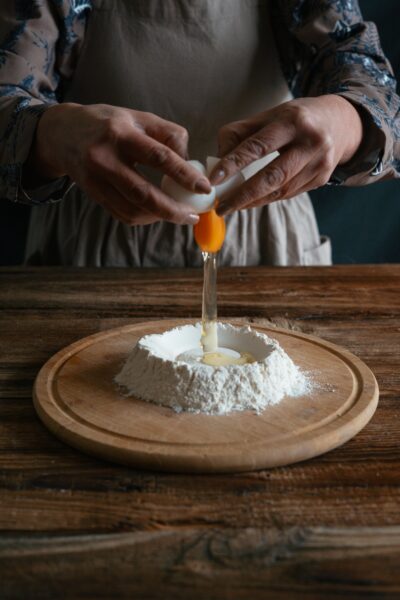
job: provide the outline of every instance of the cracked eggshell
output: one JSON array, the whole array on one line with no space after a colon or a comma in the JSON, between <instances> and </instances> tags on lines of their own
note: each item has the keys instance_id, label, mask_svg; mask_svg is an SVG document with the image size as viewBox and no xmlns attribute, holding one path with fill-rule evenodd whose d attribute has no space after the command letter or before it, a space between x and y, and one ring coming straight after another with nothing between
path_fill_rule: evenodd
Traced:
<instances>
[{"instance_id":1,"label":"cracked eggshell","mask_svg":"<svg viewBox=\"0 0 400 600\"><path fill-rule=\"evenodd\" d=\"M164 175L161 182L161 189L169 196L179 203L189 205L197 215L208 211L213 207L215 200L215 190L214 186L209 194L197 194L186 189L180 185L169 176L168 175ZM206 175L206 170L203 164L198 161L190 160L189 163L199 171L202 175Z\"/></svg>"},{"instance_id":2,"label":"cracked eggshell","mask_svg":"<svg viewBox=\"0 0 400 600\"><path fill-rule=\"evenodd\" d=\"M214 187L209 194L197 194L184 188L175 181L169 175L164 175L161 182L161 189L169 196L173 198L176 202L188 205L192 208L194 213L201 214L211 210L214 206L216 198L221 199L236 189L248 179L254 175L278 156L279 152L274 152L249 165L229 179ZM209 176L211 172L220 159L216 157L208 156L206 160L206 167L199 161L193 160L187 161L203 175Z\"/></svg>"},{"instance_id":3,"label":"cracked eggshell","mask_svg":"<svg viewBox=\"0 0 400 600\"><path fill-rule=\"evenodd\" d=\"M245 180L248 180L271 162L280 155L278 151L275 151L255 161L246 167L243 168L242 171Z\"/></svg>"},{"instance_id":4,"label":"cracked eggshell","mask_svg":"<svg viewBox=\"0 0 400 600\"><path fill-rule=\"evenodd\" d=\"M216 192L216 198L221 199L228 194L240 186L245 180L242 172L238 172L232 177L222 183L215 186ZM209 178L211 172L220 159L216 157L208 156L206 160L206 173Z\"/></svg>"},{"instance_id":5,"label":"cracked eggshell","mask_svg":"<svg viewBox=\"0 0 400 600\"><path fill-rule=\"evenodd\" d=\"M227 195L237 188L271 162L277 157L279 156L279 152L275 151L260 159L255 161L224 182L216 186L216 198L220 199ZM208 156L206 162L206 172L207 176L210 176L211 172L220 159L216 157Z\"/></svg>"}]
</instances>

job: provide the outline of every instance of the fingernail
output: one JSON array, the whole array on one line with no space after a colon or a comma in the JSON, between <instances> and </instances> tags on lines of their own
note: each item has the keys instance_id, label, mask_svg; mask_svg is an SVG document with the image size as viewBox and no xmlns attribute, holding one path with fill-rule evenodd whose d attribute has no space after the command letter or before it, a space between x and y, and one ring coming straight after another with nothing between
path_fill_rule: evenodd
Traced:
<instances>
[{"instance_id":1,"label":"fingernail","mask_svg":"<svg viewBox=\"0 0 400 600\"><path fill-rule=\"evenodd\" d=\"M226 173L224 169L220 169L211 174L210 181L212 185L216 185L221 183L226 177Z\"/></svg>"},{"instance_id":2,"label":"fingernail","mask_svg":"<svg viewBox=\"0 0 400 600\"><path fill-rule=\"evenodd\" d=\"M211 191L211 187L210 183L207 179L203 178L199 180L198 180L195 185L195 191L199 193L210 193Z\"/></svg>"},{"instance_id":3,"label":"fingernail","mask_svg":"<svg viewBox=\"0 0 400 600\"><path fill-rule=\"evenodd\" d=\"M196 214L190 214L187 216L186 223L189 225L196 225L199 221L199 216Z\"/></svg>"}]
</instances>

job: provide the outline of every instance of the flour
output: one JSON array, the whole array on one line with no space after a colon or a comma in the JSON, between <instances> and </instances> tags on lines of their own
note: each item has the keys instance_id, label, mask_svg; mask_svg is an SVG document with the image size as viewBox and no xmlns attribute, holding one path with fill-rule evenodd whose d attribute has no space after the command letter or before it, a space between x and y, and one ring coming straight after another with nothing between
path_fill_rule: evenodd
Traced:
<instances>
[{"instance_id":1,"label":"flour","mask_svg":"<svg viewBox=\"0 0 400 600\"><path fill-rule=\"evenodd\" d=\"M164 406L170 407L177 412L185 411L218 415L223 415L232 411L251 410L259 413L267 407L278 403L286 396L301 396L311 391L312 384L309 378L296 366L277 341L249 327L238 328L228 324L218 323L218 337L220 345L236 350L250 352L257 360L250 364L213 367L199 362L176 360L177 356L200 346L201 324L183 326L168 331L162 334L148 335L141 338L133 349L121 371L115 379L118 384L124 387L129 395Z\"/></svg>"}]
</instances>

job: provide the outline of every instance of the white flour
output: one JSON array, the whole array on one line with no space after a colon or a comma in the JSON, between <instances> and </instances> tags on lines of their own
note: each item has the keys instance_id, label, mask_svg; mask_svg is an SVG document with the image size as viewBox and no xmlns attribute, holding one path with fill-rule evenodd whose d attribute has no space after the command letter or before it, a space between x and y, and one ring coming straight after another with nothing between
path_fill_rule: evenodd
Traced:
<instances>
[{"instance_id":1,"label":"white flour","mask_svg":"<svg viewBox=\"0 0 400 600\"><path fill-rule=\"evenodd\" d=\"M252 353L258 362L242 365L232 365L220 367L213 367L200 363L189 363L175 360L178 355L200 345L201 325L188 325L170 330L162 334L148 335L141 338L133 349L121 371L115 379L117 383L125 388L128 394L142 399L173 408L176 412L187 411L191 412L223 415L232 411L249 410L260 412L270 405L276 404L285 396L301 396L311 391L312 385L306 375L299 370L277 341L248 327L238 328L231 325L218 323L218 338L222 346Z\"/></svg>"}]
</instances>

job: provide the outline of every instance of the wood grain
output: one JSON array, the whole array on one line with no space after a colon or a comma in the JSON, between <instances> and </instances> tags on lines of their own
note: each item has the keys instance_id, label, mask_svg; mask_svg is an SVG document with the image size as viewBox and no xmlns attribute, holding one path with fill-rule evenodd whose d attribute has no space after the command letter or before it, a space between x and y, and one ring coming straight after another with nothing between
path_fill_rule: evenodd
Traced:
<instances>
[{"instance_id":1,"label":"wood grain","mask_svg":"<svg viewBox=\"0 0 400 600\"><path fill-rule=\"evenodd\" d=\"M346 528L308 528L296 527L283 531L278 528L265 529L258 527L241 530L228 528L221 530L188 528L169 531L142 532L88 536L55 536L51 539L39 537L12 536L0 541L0 560L7 571L2 585L8 598L17 598L15 582L16 577L30 591L27 597L53 599L63 590L62 598L66 600L81 598L136 598L152 600L176 599L233 598L242 600L271 598L281 600L304 598L313 600L345 598L397 598L400 592L400 579L398 568L400 553L400 527L395 527L389 534L384 530L369 531L361 528L351 532ZM58 579L49 578L48 573L58 573ZM154 572L160 573L160 578L154 578Z\"/></svg>"},{"instance_id":2,"label":"wood grain","mask_svg":"<svg viewBox=\"0 0 400 600\"><path fill-rule=\"evenodd\" d=\"M124 396L116 387L114 379L124 361L139 338L194 322L181 319L171 319L124 326L89 336L61 350L44 365L36 378L33 395L35 408L43 422L56 436L73 446L95 456L135 467L189 473L219 473L246 471L285 465L314 457L341 445L358 433L369 421L377 407L378 389L374 375L362 361L342 348L315 337L279 328L255 327L258 331L275 338L294 361L304 372L313 374L314 391L301 397L283 399L278 405L268 408L258 415L251 411L237 412L222 416L199 415L184 412L178 415L172 409ZM242 321L238 324L245 327L248 322Z\"/></svg>"},{"instance_id":3,"label":"wood grain","mask_svg":"<svg viewBox=\"0 0 400 600\"><path fill-rule=\"evenodd\" d=\"M50 269L4 269L0 270L0 598L75 598L247 598L352 598L395 599L399 598L400 448L400 265L318 268L276 268L222 269L219 278L220 315L231 319L247 317L259 325L274 324L313 334L353 351L375 372L382 397L374 418L352 441L325 455L293 466L233 475L174 475L105 464L67 447L47 432L34 413L31 396L33 381L41 366L58 350L84 336L131 323L166 317L198 318L200 311L201 273L197 271Z\"/></svg>"}]
</instances>

